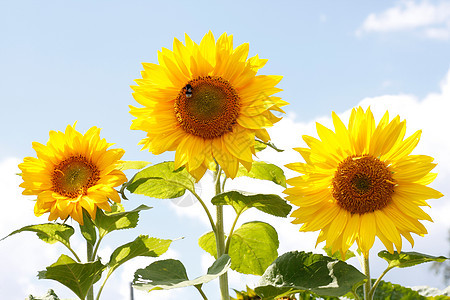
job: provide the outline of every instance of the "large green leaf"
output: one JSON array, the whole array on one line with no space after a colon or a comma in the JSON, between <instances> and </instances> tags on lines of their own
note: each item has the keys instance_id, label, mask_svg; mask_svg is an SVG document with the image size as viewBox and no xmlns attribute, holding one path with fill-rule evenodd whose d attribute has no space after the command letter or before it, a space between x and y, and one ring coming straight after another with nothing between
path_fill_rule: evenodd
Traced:
<instances>
[{"instance_id":1,"label":"large green leaf","mask_svg":"<svg viewBox=\"0 0 450 300\"><path fill-rule=\"evenodd\" d=\"M277 250L279 246L278 236L276 231L270 224L256 221L243 224L241 227L234 231L231 237L230 245L228 253L231 258L231 268L243 274L248 274L261 275L268 266L274 261L277 256ZM217 258L215 237L213 232L210 232L200 237L199 242L200 247Z\"/></svg>"},{"instance_id":2,"label":"large green leaf","mask_svg":"<svg viewBox=\"0 0 450 300\"><path fill-rule=\"evenodd\" d=\"M84 264L78 263L66 255L61 255L57 262L46 268L46 271L40 271L38 275L38 279L50 279L58 281L73 291L79 298L83 299L85 298L90 287L101 278L101 275L106 266L99 261L92 262Z\"/></svg>"},{"instance_id":3,"label":"large green leaf","mask_svg":"<svg viewBox=\"0 0 450 300\"><path fill-rule=\"evenodd\" d=\"M255 288L256 293L265 299L273 299L288 294L304 291L309 291L321 296L332 296L336 297L344 295L354 287L361 283L366 277L354 267L342 261L318 254L293 251L284 254L276 259L266 270L260 280L259 286Z\"/></svg>"},{"instance_id":4,"label":"large green leaf","mask_svg":"<svg viewBox=\"0 0 450 300\"><path fill-rule=\"evenodd\" d=\"M60 300L60 299L52 289L49 289L46 295L41 297L36 297L32 295L30 295L25 299L28 300Z\"/></svg>"},{"instance_id":5,"label":"large green leaf","mask_svg":"<svg viewBox=\"0 0 450 300\"><path fill-rule=\"evenodd\" d=\"M131 169L138 170L143 168L150 164L150 162L144 161L123 161L119 168L118 169L122 171L129 170Z\"/></svg>"},{"instance_id":6,"label":"large green leaf","mask_svg":"<svg viewBox=\"0 0 450 300\"><path fill-rule=\"evenodd\" d=\"M112 231L116 230L132 228L136 227L139 219L139 213L143 210L147 210L151 208L145 205L141 205L135 209L130 211L124 211L123 207L119 204L114 204L112 207L112 212L106 213L99 209L97 211L96 217L94 222L99 231L99 235L102 237Z\"/></svg>"},{"instance_id":7,"label":"large green leaf","mask_svg":"<svg viewBox=\"0 0 450 300\"><path fill-rule=\"evenodd\" d=\"M109 273L111 273L121 265L127 261L133 258L140 256L157 257L161 255L167 251L172 241L173 240L165 240L141 235L133 241L129 243L123 245L114 250L110 258L108 265L110 269Z\"/></svg>"},{"instance_id":8,"label":"large green leaf","mask_svg":"<svg viewBox=\"0 0 450 300\"><path fill-rule=\"evenodd\" d=\"M80 229L83 236L86 240L88 242L92 245L94 245L96 241L97 237L95 226L89 214L83 209L83 225L80 225Z\"/></svg>"},{"instance_id":9,"label":"large green leaf","mask_svg":"<svg viewBox=\"0 0 450 300\"><path fill-rule=\"evenodd\" d=\"M133 286L137 289L148 291L166 289L164 290L192 286L198 286L208 282L218 277L226 272L230 265L231 261L229 255L223 255L218 259L216 260L210 268L208 268L207 274L199 277L193 280L189 280L184 266L180 261L172 259L157 261L151 264L144 269L140 269L136 271L133 283Z\"/></svg>"},{"instance_id":10,"label":"large green leaf","mask_svg":"<svg viewBox=\"0 0 450 300\"><path fill-rule=\"evenodd\" d=\"M414 266L422 263L435 261L438 262L442 262L448 259L447 257L441 256L438 257L420 253L414 252L395 252L392 254L385 250L378 253L378 256L386 260L389 264L389 268L397 267L402 268Z\"/></svg>"},{"instance_id":11,"label":"large green leaf","mask_svg":"<svg viewBox=\"0 0 450 300\"><path fill-rule=\"evenodd\" d=\"M35 232L39 238L45 242L52 244L56 242L60 242L69 248L70 246L69 238L74 234L74 229L70 226L65 224L53 223L46 223L44 224L30 225L14 231L10 234L2 239L2 240L10 236L18 233L27 231L31 232Z\"/></svg>"},{"instance_id":12,"label":"large green leaf","mask_svg":"<svg viewBox=\"0 0 450 300\"><path fill-rule=\"evenodd\" d=\"M268 180L273 182L286 188L285 176L283 170L279 167L273 164L268 163L260 161L255 161L252 165L250 172L249 172L241 165L238 170L236 177L244 176L252 178L264 180Z\"/></svg>"},{"instance_id":13,"label":"large green leaf","mask_svg":"<svg viewBox=\"0 0 450 300\"><path fill-rule=\"evenodd\" d=\"M195 179L183 168L175 170L174 167L174 162L164 162L159 164L149 167L139 172L126 184L126 188L132 193L145 195L151 197L163 199L177 198L183 195L187 189L194 192L194 187Z\"/></svg>"},{"instance_id":14,"label":"large green leaf","mask_svg":"<svg viewBox=\"0 0 450 300\"><path fill-rule=\"evenodd\" d=\"M287 201L277 195L271 194L256 194L239 191L231 191L219 194L213 197L211 201L214 205L232 205L238 215L250 208L254 207L263 212L276 216L281 217L287 217L292 207L285 202Z\"/></svg>"},{"instance_id":15,"label":"large green leaf","mask_svg":"<svg viewBox=\"0 0 450 300\"><path fill-rule=\"evenodd\" d=\"M373 296L373 300L423 300L428 299L418 293L418 292L406 287L397 284L389 283L391 282L380 281L377 287ZM356 291L357 295L362 299L364 299L364 293L363 288L361 285ZM349 294L345 296L352 299L354 299L354 295ZM373 279L372 284L377 280Z\"/></svg>"}]
</instances>

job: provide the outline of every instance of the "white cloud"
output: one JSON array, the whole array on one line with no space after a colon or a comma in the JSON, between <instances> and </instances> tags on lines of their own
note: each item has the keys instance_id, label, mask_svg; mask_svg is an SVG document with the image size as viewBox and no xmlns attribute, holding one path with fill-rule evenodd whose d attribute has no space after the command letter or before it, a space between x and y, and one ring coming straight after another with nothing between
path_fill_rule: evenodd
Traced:
<instances>
[{"instance_id":1,"label":"white cloud","mask_svg":"<svg viewBox=\"0 0 450 300\"><path fill-rule=\"evenodd\" d=\"M407 0L400 2L395 6L388 9L380 13L372 13L366 18L361 26L356 32L356 36L371 32L390 32L399 31L416 30L421 34L428 38L446 40L450 39L450 2L441 2L437 4L433 4L428 1L424 1L417 3L414 1Z\"/></svg>"}]
</instances>

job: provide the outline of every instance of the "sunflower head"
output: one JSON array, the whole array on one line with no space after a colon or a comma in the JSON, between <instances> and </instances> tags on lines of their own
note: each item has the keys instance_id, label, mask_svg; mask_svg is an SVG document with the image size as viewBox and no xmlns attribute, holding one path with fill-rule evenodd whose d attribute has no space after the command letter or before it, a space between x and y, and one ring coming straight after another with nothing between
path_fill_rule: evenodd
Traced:
<instances>
[{"instance_id":1,"label":"sunflower head","mask_svg":"<svg viewBox=\"0 0 450 300\"><path fill-rule=\"evenodd\" d=\"M250 171L253 160L255 137L267 142L270 138L266 129L281 119L274 115L272 111L284 112L280 107L288 104L279 98L271 96L281 90L276 87L282 76L266 75L257 75L258 70L268 61L255 56L248 59L249 45L245 44L233 48L233 37L223 33L217 41L209 31L198 45L185 35L185 44L174 38L173 50L163 48L158 54L158 64L143 63L142 79L136 80L137 86L132 86L134 99L144 107L132 107L130 112L135 118L130 129L146 131L147 135L140 143L146 149L155 154L160 154L166 151L175 151L175 168L184 166L198 181L207 169L218 163L222 168L228 177L235 178L240 163Z\"/></svg>"},{"instance_id":2,"label":"sunflower head","mask_svg":"<svg viewBox=\"0 0 450 300\"><path fill-rule=\"evenodd\" d=\"M49 212L49 220L65 219L69 216L83 225L83 210L84 208L94 220L97 207L107 211L111 210L108 199L118 203L121 201L117 191L113 189L126 181L125 175L117 169L121 164L120 160L124 153L122 149L108 149L112 144L107 143L105 139L100 139L100 129L92 127L83 135L69 125L64 132L51 131L49 140L46 145L34 142L33 147L38 157L25 157L23 163L18 165L22 172L23 183L19 185L24 188L23 195L36 195L35 213L36 217Z\"/></svg>"},{"instance_id":3,"label":"sunflower head","mask_svg":"<svg viewBox=\"0 0 450 300\"><path fill-rule=\"evenodd\" d=\"M345 253L355 241L360 249L366 257L377 236L390 253L394 252L393 243L400 253L402 246L402 235L413 245L414 241L411 232L422 236L428 232L419 220L433 220L420 208L427 205L426 199L443 197L441 193L427 186L438 175L430 172L435 166L433 158L425 155L410 155L420 139L421 131L417 131L409 137L405 137L406 125L398 116L390 121L388 111L377 125L369 107L366 111L359 107L352 110L348 126L345 126L336 114L332 113L334 132L317 122L318 139L308 136L302 136L308 148L295 148L302 156L306 163L290 163L287 167L303 175L286 181L293 187L286 189L287 199L299 208L292 213L293 223L302 224L300 231L320 231L317 243L326 241L326 247L331 247L333 252L338 251Z\"/></svg>"}]
</instances>

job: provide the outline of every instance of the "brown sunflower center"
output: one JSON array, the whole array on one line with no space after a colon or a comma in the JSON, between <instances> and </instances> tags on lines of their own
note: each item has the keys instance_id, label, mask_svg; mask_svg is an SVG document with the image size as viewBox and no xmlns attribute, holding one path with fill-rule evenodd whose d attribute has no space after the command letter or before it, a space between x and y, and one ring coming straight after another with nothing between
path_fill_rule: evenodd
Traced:
<instances>
[{"instance_id":1,"label":"brown sunflower center","mask_svg":"<svg viewBox=\"0 0 450 300\"><path fill-rule=\"evenodd\" d=\"M174 108L176 117L182 128L188 133L207 139L213 139L221 136L226 133L231 131L239 114L240 106L240 99L236 91L227 80L217 76L200 76L188 82L186 86L179 93L175 101Z\"/></svg>"},{"instance_id":2,"label":"brown sunflower center","mask_svg":"<svg viewBox=\"0 0 450 300\"><path fill-rule=\"evenodd\" d=\"M384 162L371 156L363 156L361 157L348 157L340 163L335 173L333 180L333 196L336 200L339 206L352 213L362 214L379 210L383 208L390 203L395 184L391 174Z\"/></svg>"},{"instance_id":3,"label":"brown sunflower center","mask_svg":"<svg viewBox=\"0 0 450 300\"><path fill-rule=\"evenodd\" d=\"M52 174L53 191L70 198L75 198L80 195L86 194L88 188L96 184L100 177L100 172L97 167L83 156L81 155L75 155L64 160L54 167Z\"/></svg>"}]
</instances>

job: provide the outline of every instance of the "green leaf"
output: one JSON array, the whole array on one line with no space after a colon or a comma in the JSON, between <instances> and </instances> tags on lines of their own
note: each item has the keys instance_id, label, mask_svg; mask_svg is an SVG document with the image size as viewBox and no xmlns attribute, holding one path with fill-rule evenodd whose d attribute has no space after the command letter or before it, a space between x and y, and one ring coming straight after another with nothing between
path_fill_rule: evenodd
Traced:
<instances>
[{"instance_id":1,"label":"green leaf","mask_svg":"<svg viewBox=\"0 0 450 300\"><path fill-rule=\"evenodd\" d=\"M373 300L423 300L428 299L418 293L418 292L400 285L391 283L390 282L380 281L377 287L373 296ZM360 298L360 299L364 299L364 294L362 285L355 291ZM354 299L354 296L349 294L347 297ZM372 279L372 284L377 280Z\"/></svg>"},{"instance_id":2,"label":"green leaf","mask_svg":"<svg viewBox=\"0 0 450 300\"><path fill-rule=\"evenodd\" d=\"M259 286L255 288L256 293L265 299L273 299L283 295L295 293L303 291L309 291L321 296L332 296L336 297L344 295L348 292L355 286L361 283L366 277L354 267L342 261L318 254L293 251L284 254L276 259L266 270L260 280Z\"/></svg>"},{"instance_id":3,"label":"green leaf","mask_svg":"<svg viewBox=\"0 0 450 300\"><path fill-rule=\"evenodd\" d=\"M448 259L447 257L441 256L438 257L419 253L415 252L395 252L392 254L385 250L378 253L378 256L382 258L388 262L390 268L397 267L402 268L414 266L422 263L435 261L438 262L442 262Z\"/></svg>"},{"instance_id":4,"label":"green leaf","mask_svg":"<svg viewBox=\"0 0 450 300\"><path fill-rule=\"evenodd\" d=\"M145 161L123 161L121 165L118 169L122 171L133 169L139 170L152 163Z\"/></svg>"},{"instance_id":5,"label":"green leaf","mask_svg":"<svg viewBox=\"0 0 450 300\"><path fill-rule=\"evenodd\" d=\"M267 144L266 144L263 142L259 140L255 140L255 144L254 146L255 152L259 152L267 148Z\"/></svg>"},{"instance_id":6,"label":"green leaf","mask_svg":"<svg viewBox=\"0 0 450 300\"><path fill-rule=\"evenodd\" d=\"M244 274L262 275L264 271L274 260L277 256L277 250L279 246L278 236L276 230L269 224L262 222L255 221L244 224L232 234L228 253L231 258L231 269L232 269ZM210 232L200 237L199 242L200 247L217 258L214 232Z\"/></svg>"},{"instance_id":7,"label":"green leaf","mask_svg":"<svg viewBox=\"0 0 450 300\"><path fill-rule=\"evenodd\" d=\"M214 196L211 201L215 205L232 205L238 215L250 208L254 207L261 211L275 216L282 217L287 217L291 209L290 205L285 202L287 201L277 195L271 194L256 194L239 191L230 191Z\"/></svg>"},{"instance_id":8,"label":"green leaf","mask_svg":"<svg viewBox=\"0 0 450 300\"><path fill-rule=\"evenodd\" d=\"M86 240L88 242L93 246L95 244L97 237L95 226L89 214L83 208L83 225L80 225L80 229L83 236Z\"/></svg>"},{"instance_id":9,"label":"green leaf","mask_svg":"<svg viewBox=\"0 0 450 300\"><path fill-rule=\"evenodd\" d=\"M330 247L326 247L326 245L323 249L329 257L337 259L344 261L346 261L351 258L356 256L355 253L349 250L346 252L344 257L342 257L340 250L333 253L332 252L332 248Z\"/></svg>"},{"instance_id":10,"label":"green leaf","mask_svg":"<svg viewBox=\"0 0 450 300\"><path fill-rule=\"evenodd\" d=\"M207 274L199 277L193 280L189 280L184 266L180 261L172 259L157 261L151 264L144 269L140 269L136 271L133 283L134 288L148 291L165 289L164 290L184 287L201 285L214 279L225 273L229 268L231 261L229 255L223 255L218 259L216 260L210 268L208 268Z\"/></svg>"},{"instance_id":11,"label":"green leaf","mask_svg":"<svg viewBox=\"0 0 450 300\"><path fill-rule=\"evenodd\" d=\"M60 299L52 289L49 289L46 295L41 297L34 297L33 295L29 295L27 299L26 297L26 300L60 300Z\"/></svg>"},{"instance_id":12,"label":"green leaf","mask_svg":"<svg viewBox=\"0 0 450 300\"><path fill-rule=\"evenodd\" d=\"M238 170L236 177L244 176L252 178L271 181L286 188L286 184L285 180L286 180L283 170L279 167L273 164L268 163L260 161L255 161L252 165L250 172L249 172L241 165Z\"/></svg>"},{"instance_id":13,"label":"green leaf","mask_svg":"<svg viewBox=\"0 0 450 300\"><path fill-rule=\"evenodd\" d=\"M106 266L97 261L84 264L78 263L68 256L64 255L61 255L57 262L46 268L46 271L39 272L38 277L40 279L51 279L61 283L73 291L79 298L84 299L90 287L101 278L101 275Z\"/></svg>"},{"instance_id":14,"label":"green leaf","mask_svg":"<svg viewBox=\"0 0 450 300\"><path fill-rule=\"evenodd\" d=\"M69 248L70 246L69 238L74 234L74 229L70 226L65 224L53 223L46 223L44 224L30 225L14 231L10 234L2 239L2 240L12 235L25 231L36 232L37 236L42 240L47 243L52 244L56 242L60 242Z\"/></svg>"},{"instance_id":15,"label":"green leaf","mask_svg":"<svg viewBox=\"0 0 450 300\"><path fill-rule=\"evenodd\" d=\"M278 148L271 142L265 142L261 140L255 140L258 142L266 145L267 146L268 146L278 152L283 152L284 150Z\"/></svg>"},{"instance_id":16,"label":"green leaf","mask_svg":"<svg viewBox=\"0 0 450 300\"><path fill-rule=\"evenodd\" d=\"M184 195L186 189L194 192L194 187L195 179L183 168L175 170L174 167L174 162L164 162L159 164L149 167L139 172L126 184L126 188L132 193L145 195L151 197L162 199L176 198Z\"/></svg>"},{"instance_id":17,"label":"green leaf","mask_svg":"<svg viewBox=\"0 0 450 300\"><path fill-rule=\"evenodd\" d=\"M94 223L99 231L99 236L103 237L112 231L116 230L132 228L136 227L139 219L139 213L143 210L147 210L151 208L145 205L141 205L135 209L131 211L124 211L122 206L116 204L112 206L112 210L110 213L106 213L102 210L98 209Z\"/></svg>"},{"instance_id":18,"label":"green leaf","mask_svg":"<svg viewBox=\"0 0 450 300\"><path fill-rule=\"evenodd\" d=\"M110 258L108 265L112 269L108 272L111 273L121 265L127 261L133 258L140 256L157 257L161 255L167 251L172 241L173 240L165 240L141 235L133 241L129 243L123 245L114 250Z\"/></svg>"}]
</instances>

